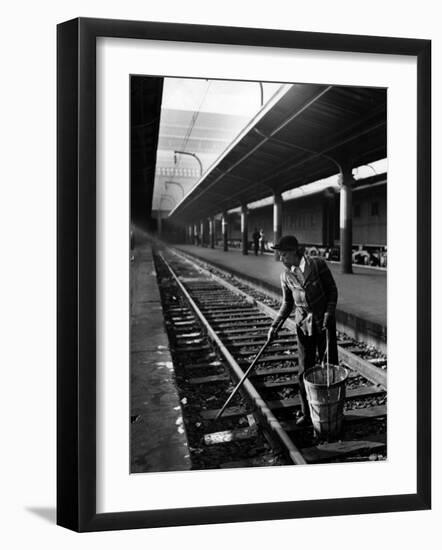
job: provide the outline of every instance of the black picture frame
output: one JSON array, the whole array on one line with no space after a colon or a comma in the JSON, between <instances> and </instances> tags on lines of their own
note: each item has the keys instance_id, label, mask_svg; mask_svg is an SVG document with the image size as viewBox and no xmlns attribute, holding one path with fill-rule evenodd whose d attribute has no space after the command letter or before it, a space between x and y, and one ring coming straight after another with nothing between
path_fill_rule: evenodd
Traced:
<instances>
[{"instance_id":1,"label":"black picture frame","mask_svg":"<svg viewBox=\"0 0 442 550\"><path fill-rule=\"evenodd\" d=\"M430 386L431 250L431 173L431 41L425 40L287 31L100 19L79 18L59 24L57 30L57 118L58 241L57 246L58 307L57 454L57 523L76 532L296 518L430 509L431 504L431 390ZM96 252L96 37L108 37L286 48L414 56L417 60L417 290L417 493L368 497L234 505L108 513L96 513Z\"/></svg>"}]
</instances>

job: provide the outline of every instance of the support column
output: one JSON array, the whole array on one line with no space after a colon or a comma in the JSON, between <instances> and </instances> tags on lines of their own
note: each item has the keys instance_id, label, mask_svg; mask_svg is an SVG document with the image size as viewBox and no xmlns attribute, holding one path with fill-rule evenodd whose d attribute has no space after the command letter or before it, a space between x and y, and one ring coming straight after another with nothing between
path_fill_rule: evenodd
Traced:
<instances>
[{"instance_id":1,"label":"support column","mask_svg":"<svg viewBox=\"0 0 442 550\"><path fill-rule=\"evenodd\" d=\"M273 236L274 244L278 243L282 235L282 196L278 193L274 193L273 218L273 231L274 235ZM279 261L279 255L277 251L275 251L274 256L276 261Z\"/></svg>"},{"instance_id":2,"label":"support column","mask_svg":"<svg viewBox=\"0 0 442 550\"><path fill-rule=\"evenodd\" d=\"M242 205L241 208L241 224L242 246L242 254L244 255L248 255L248 212L247 205Z\"/></svg>"},{"instance_id":3,"label":"support column","mask_svg":"<svg viewBox=\"0 0 442 550\"><path fill-rule=\"evenodd\" d=\"M204 220L201 220L200 225L200 234L201 246L204 246L205 244L205 227Z\"/></svg>"},{"instance_id":4,"label":"support column","mask_svg":"<svg viewBox=\"0 0 442 550\"><path fill-rule=\"evenodd\" d=\"M342 273L352 273L352 188L354 180L352 174L351 168L347 167L341 171L339 180L340 186L340 255L341 269Z\"/></svg>"},{"instance_id":5,"label":"support column","mask_svg":"<svg viewBox=\"0 0 442 550\"><path fill-rule=\"evenodd\" d=\"M193 244L196 246L198 246L199 237L198 236L198 229L197 224L194 224L193 227L193 239L194 237Z\"/></svg>"},{"instance_id":6,"label":"support column","mask_svg":"<svg viewBox=\"0 0 442 550\"><path fill-rule=\"evenodd\" d=\"M334 218L334 206L335 194L332 188L328 188L324 191L323 206L323 212L322 221L323 225L322 230L322 243L324 247L330 248L334 246L335 221Z\"/></svg>"},{"instance_id":7,"label":"support column","mask_svg":"<svg viewBox=\"0 0 442 550\"><path fill-rule=\"evenodd\" d=\"M187 237L187 243L189 244L193 244L193 234L192 225L190 225L188 226Z\"/></svg>"},{"instance_id":8,"label":"support column","mask_svg":"<svg viewBox=\"0 0 442 550\"><path fill-rule=\"evenodd\" d=\"M228 251L228 225L227 212L223 212L222 217L222 227L223 245L223 249L224 251Z\"/></svg>"},{"instance_id":9,"label":"support column","mask_svg":"<svg viewBox=\"0 0 442 550\"><path fill-rule=\"evenodd\" d=\"M214 249L215 247L215 221L213 217L210 217L209 220L209 226L210 244L210 248Z\"/></svg>"}]
</instances>

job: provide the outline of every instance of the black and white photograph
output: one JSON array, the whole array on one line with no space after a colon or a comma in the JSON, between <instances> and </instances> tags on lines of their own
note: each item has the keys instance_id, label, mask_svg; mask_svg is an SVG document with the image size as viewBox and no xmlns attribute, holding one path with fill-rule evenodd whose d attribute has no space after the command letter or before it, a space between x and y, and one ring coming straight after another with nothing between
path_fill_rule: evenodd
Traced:
<instances>
[{"instance_id":1,"label":"black and white photograph","mask_svg":"<svg viewBox=\"0 0 442 550\"><path fill-rule=\"evenodd\" d=\"M387 400L387 284L388 262L387 204L388 169L387 128L387 88L303 82L273 82L130 75L130 225L127 236L130 245L130 474L199 470L318 465L340 463L388 461Z\"/></svg>"},{"instance_id":2,"label":"black and white photograph","mask_svg":"<svg viewBox=\"0 0 442 550\"><path fill-rule=\"evenodd\" d=\"M2 34L2 151L2 364L1 547L16 550L43 546L47 550L146 548L156 550L281 550L286 547L332 550L433 549L440 538L442 515L442 398L442 369L438 368L442 297L441 215L442 193L442 37L436 0L397 3L374 0L364 6L349 0L298 2L164 0L157 2L86 0L24 2L4 4Z\"/></svg>"},{"instance_id":3,"label":"black and white photograph","mask_svg":"<svg viewBox=\"0 0 442 550\"><path fill-rule=\"evenodd\" d=\"M78 18L59 24L57 69L58 308L57 453L58 524L78 532L197 525L422 510L431 507L430 483L431 433L430 394L430 129L429 92L431 43L427 40L164 23L141 21Z\"/></svg>"}]
</instances>

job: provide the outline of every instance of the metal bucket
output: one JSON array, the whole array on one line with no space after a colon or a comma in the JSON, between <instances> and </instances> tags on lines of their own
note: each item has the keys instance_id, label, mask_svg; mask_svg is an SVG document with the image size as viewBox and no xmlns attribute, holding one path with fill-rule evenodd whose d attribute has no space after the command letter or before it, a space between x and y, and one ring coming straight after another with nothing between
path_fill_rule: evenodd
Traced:
<instances>
[{"instance_id":1,"label":"metal bucket","mask_svg":"<svg viewBox=\"0 0 442 550\"><path fill-rule=\"evenodd\" d=\"M304 374L304 382L313 426L316 433L321 437L329 441L339 436L342 428L346 381L348 376L348 370L341 366L328 365L330 366L317 366L310 369Z\"/></svg>"}]
</instances>

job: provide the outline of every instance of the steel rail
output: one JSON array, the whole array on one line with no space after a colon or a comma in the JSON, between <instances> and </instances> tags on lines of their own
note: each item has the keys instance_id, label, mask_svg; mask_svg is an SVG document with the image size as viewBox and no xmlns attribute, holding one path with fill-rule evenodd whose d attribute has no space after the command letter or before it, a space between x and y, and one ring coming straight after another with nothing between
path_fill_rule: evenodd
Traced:
<instances>
[{"instance_id":1,"label":"steel rail","mask_svg":"<svg viewBox=\"0 0 442 550\"><path fill-rule=\"evenodd\" d=\"M256 407L259 415L283 447L294 464L307 464L302 454L285 431L266 403L249 380L245 380L243 386L246 393L249 398ZM231 367L238 380L243 377L244 372L218 336L198 307L162 253L159 251L159 255L175 281L206 330L211 339L215 342L224 357Z\"/></svg>"}]
</instances>

